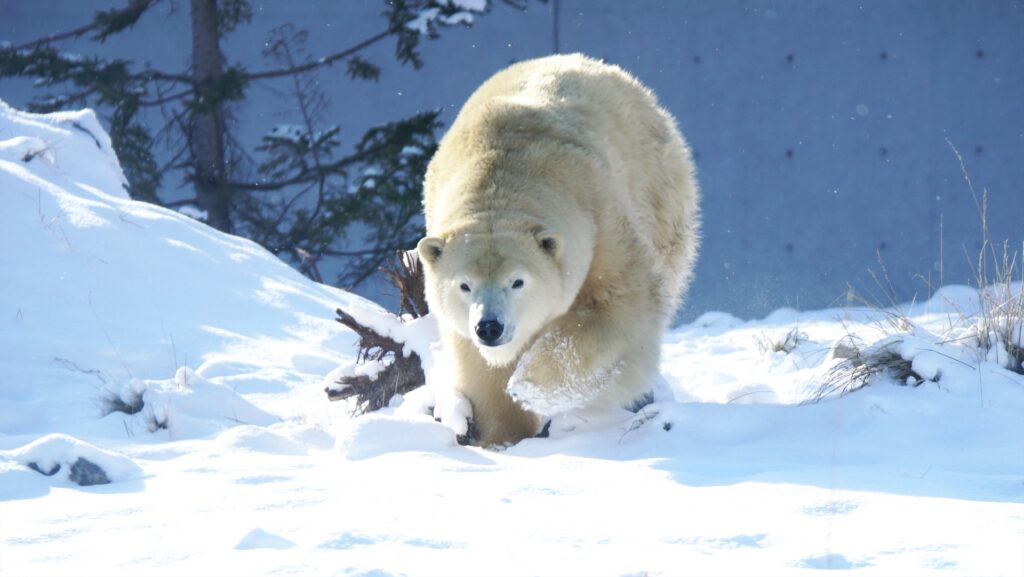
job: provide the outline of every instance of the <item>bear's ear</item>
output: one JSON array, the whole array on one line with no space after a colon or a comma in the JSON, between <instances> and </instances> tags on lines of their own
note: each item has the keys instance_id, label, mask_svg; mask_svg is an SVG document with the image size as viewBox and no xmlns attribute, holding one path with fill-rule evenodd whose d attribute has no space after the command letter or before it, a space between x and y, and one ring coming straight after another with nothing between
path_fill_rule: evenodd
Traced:
<instances>
[{"instance_id":1,"label":"bear's ear","mask_svg":"<svg viewBox=\"0 0 1024 577\"><path fill-rule=\"evenodd\" d=\"M435 237L425 237L418 242L417 249L420 257L424 262L433 263L437 261L442 255L445 244L443 239Z\"/></svg>"},{"instance_id":2,"label":"bear's ear","mask_svg":"<svg viewBox=\"0 0 1024 577\"><path fill-rule=\"evenodd\" d=\"M544 252L556 259L560 256L562 248L562 237L558 233L548 230L539 231L535 236L539 246Z\"/></svg>"}]
</instances>

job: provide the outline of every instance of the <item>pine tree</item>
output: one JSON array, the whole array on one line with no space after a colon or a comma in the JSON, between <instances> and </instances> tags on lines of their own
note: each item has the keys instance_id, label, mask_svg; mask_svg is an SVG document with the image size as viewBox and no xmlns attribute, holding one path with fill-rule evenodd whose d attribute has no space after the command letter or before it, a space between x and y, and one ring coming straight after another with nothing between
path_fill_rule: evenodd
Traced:
<instances>
[{"instance_id":1,"label":"pine tree","mask_svg":"<svg viewBox=\"0 0 1024 577\"><path fill-rule=\"evenodd\" d=\"M162 71L126 58L105 59L62 52L55 47L63 43L101 42L116 34L127 33L143 16L169 0L130 0L122 7L98 12L92 21L76 29L16 46L0 47L0 77L30 77L49 92L35 99L29 108L42 112L85 106L96 107L106 119L133 198L181 208L190 205L212 227L251 238L290 261L314 280L322 281L318 266L323 258L342 258L342 271L335 283L353 287L372 275L394 251L412 246L422 232L417 220L423 173L437 143L438 112L427 112L372 128L355 144L341 142L339 123L327 119L327 97L317 88L316 73L328 67L344 64L350 79L375 81L381 68L361 57L366 48L388 39L395 40L395 57L400 63L419 68L423 63L418 49L422 38L436 38L444 27L472 22L473 16L490 11L489 0L389 0L384 3L386 24L378 33L333 54L313 58L305 49L306 33L287 23L273 31L262 53L274 67L257 72L227 61L220 48L223 37L252 19L250 0L190 0L192 60L188 71ZM288 81L303 123L269 131L252 153L240 149L229 130L233 107L244 100L253 83ZM196 191L193 197L163 203L160 193L164 175L179 170ZM163 125L149 126L143 111L163 110ZM522 10L522 1L504 0Z\"/></svg>"}]
</instances>

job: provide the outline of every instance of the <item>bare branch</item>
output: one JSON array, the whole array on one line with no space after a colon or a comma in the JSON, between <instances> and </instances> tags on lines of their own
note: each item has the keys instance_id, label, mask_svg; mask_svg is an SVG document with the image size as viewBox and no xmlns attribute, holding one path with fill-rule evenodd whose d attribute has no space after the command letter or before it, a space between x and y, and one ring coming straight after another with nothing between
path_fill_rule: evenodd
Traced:
<instances>
[{"instance_id":1,"label":"bare branch","mask_svg":"<svg viewBox=\"0 0 1024 577\"><path fill-rule=\"evenodd\" d=\"M228 182L224 184L239 190L271 192L280 190L297 184L306 183L328 174L339 173L349 166L387 147L384 143L342 158L334 162L320 165L317 169L304 171L289 179L269 182Z\"/></svg>"},{"instance_id":2,"label":"bare branch","mask_svg":"<svg viewBox=\"0 0 1024 577\"><path fill-rule=\"evenodd\" d=\"M332 65L337 61L345 59L378 42L400 31L401 27L395 25L351 47L336 53L305 63L287 68L251 73L243 73L240 77L246 80L259 80L293 75Z\"/></svg>"},{"instance_id":3,"label":"bare branch","mask_svg":"<svg viewBox=\"0 0 1024 577\"><path fill-rule=\"evenodd\" d=\"M382 248L381 247L355 251L345 251L326 249L320 251L323 255L341 257L353 257L374 256L383 255L390 252L391 248Z\"/></svg>"},{"instance_id":4,"label":"bare branch","mask_svg":"<svg viewBox=\"0 0 1024 577\"><path fill-rule=\"evenodd\" d=\"M177 208L182 206L191 205L197 205L197 199L193 197L191 198L182 199L174 201L163 202L162 206L166 208Z\"/></svg>"}]
</instances>

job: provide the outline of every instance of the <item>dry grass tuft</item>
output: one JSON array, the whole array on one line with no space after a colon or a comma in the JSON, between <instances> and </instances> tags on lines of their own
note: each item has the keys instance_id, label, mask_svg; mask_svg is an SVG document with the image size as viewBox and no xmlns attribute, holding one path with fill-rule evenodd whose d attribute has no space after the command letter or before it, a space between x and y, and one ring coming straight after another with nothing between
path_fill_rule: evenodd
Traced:
<instances>
[{"instance_id":1,"label":"dry grass tuft","mask_svg":"<svg viewBox=\"0 0 1024 577\"><path fill-rule=\"evenodd\" d=\"M809 340L808 334L800 331L798 327L795 327L783 335L778 334L772 335L766 333L755 337L757 348L761 354L776 353L781 352L786 354L790 354L801 344Z\"/></svg>"},{"instance_id":2,"label":"dry grass tuft","mask_svg":"<svg viewBox=\"0 0 1024 577\"><path fill-rule=\"evenodd\" d=\"M128 415L133 415L138 413L144 408L143 393L127 387L120 391L107 390L100 399L101 413L104 417L115 412L119 412Z\"/></svg>"},{"instance_id":3,"label":"dry grass tuft","mask_svg":"<svg viewBox=\"0 0 1024 577\"><path fill-rule=\"evenodd\" d=\"M985 268L987 259L984 246L976 270L976 279L980 293L980 310L971 326L974 343L985 358L1019 374L1024 374L1024 271L1018 281L1014 280L1015 271L1024 268L1018 265L1019 255L1024 254L1024 245L1021 252L1010 252L1008 244L1004 242L1000 256L994 250L988 255L992 261L991 282Z\"/></svg>"},{"instance_id":4,"label":"dry grass tuft","mask_svg":"<svg viewBox=\"0 0 1024 577\"><path fill-rule=\"evenodd\" d=\"M904 359L896 349L902 341L897 338L889 338L874 346L866 346L852 335L848 335L833 346L832 357L844 360L831 368L824 378L824 383L809 397L808 402L815 403L832 396L842 396L865 387L881 378L888 378L897 383L915 386L919 385L925 380L913 370L911 361Z\"/></svg>"},{"instance_id":5,"label":"dry grass tuft","mask_svg":"<svg viewBox=\"0 0 1024 577\"><path fill-rule=\"evenodd\" d=\"M973 262L975 281L980 294L980 310L973 324L976 345L986 358L995 362L1016 373L1024 374L1024 268L1017 260L1024 257L1024 242L1019 252L1011 248L1007 240L1002 243L1001 249L990 240L988 225L988 191L983 189L980 198L976 192L962 156L952 143L946 140L959 162L962 173L979 215L982 235L982 245L976 258Z\"/></svg>"},{"instance_id":6,"label":"dry grass tuft","mask_svg":"<svg viewBox=\"0 0 1024 577\"><path fill-rule=\"evenodd\" d=\"M975 349L979 363L986 361L993 362L1013 372L1024 375L1024 243L1018 251L1005 240L1000 247L990 241L988 223L988 191L977 194L959 151L949 142L950 147L957 158L980 219L982 244L976 257L966 255L974 274L974 284L979 296L978 311L960 311L950 302L951 317L944 333L936 336L936 344L954 344ZM809 400L815 402L834 395L841 396L857 390L882 377L889 377L901 384L919 385L924 379L913 371L911 363L900 355L897 349L902 340L899 336L913 334L916 330L908 312L897 303L890 278L879 254L881 276L869 271L884 298L865 299L850 287L849 302L862 304L879 313L877 321L871 323L883 339L867 347L848 327L846 336L833 347L833 358L843 359L830 370ZM944 250L940 244L940 261ZM884 308L879 302L888 302Z\"/></svg>"}]
</instances>

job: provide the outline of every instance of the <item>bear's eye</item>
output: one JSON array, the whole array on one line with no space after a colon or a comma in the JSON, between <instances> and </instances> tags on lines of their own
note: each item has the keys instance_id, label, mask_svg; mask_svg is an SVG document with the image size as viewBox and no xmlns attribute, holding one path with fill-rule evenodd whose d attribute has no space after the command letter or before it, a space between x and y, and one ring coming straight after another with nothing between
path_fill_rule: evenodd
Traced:
<instances>
[{"instance_id":1,"label":"bear's eye","mask_svg":"<svg viewBox=\"0 0 1024 577\"><path fill-rule=\"evenodd\" d=\"M466 283L461 283L460 286L460 290L465 293L469 293L471 289L470 290L470 286Z\"/></svg>"},{"instance_id":2,"label":"bear's eye","mask_svg":"<svg viewBox=\"0 0 1024 577\"><path fill-rule=\"evenodd\" d=\"M525 282L521 279L516 279L512 284L512 288L515 289L519 289L523 287Z\"/></svg>"}]
</instances>

